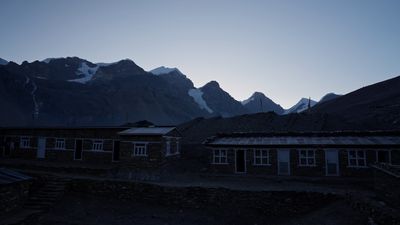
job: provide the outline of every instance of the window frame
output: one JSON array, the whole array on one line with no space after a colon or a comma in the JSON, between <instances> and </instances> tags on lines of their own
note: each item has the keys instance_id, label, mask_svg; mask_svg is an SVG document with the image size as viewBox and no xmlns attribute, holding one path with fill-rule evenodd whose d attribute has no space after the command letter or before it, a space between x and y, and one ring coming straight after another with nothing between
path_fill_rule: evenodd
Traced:
<instances>
[{"instance_id":1,"label":"window frame","mask_svg":"<svg viewBox=\"0 0 400 225\"><path fill-rule=\"evenodd\" d=\"M353 168L367 168L367 163L366 161L367 157L366 150L347 150L347 154L348 164L347 166ZM354 152L353 151L355 152L355 157L351 156L350 158L350 152ZM357 165L352 165L350 162L352 161L350 160L355 160L356 164ZM360 157L358 154L358 152L363 152L363 157ZM363 160L363 165L360 166L359 164L359 160Z\"/></svg>"},{"instance_id":2,"label":"window frame","mask_svg":"<svg viewBox=\"0 0 400 225\"><path fill-rule=\"evenodd\" d=\"M132 142L133 146L133 150L131 156L136 157L147 157L148 155L147 147L148 143L146 142ZM140 144L141 149L143 146L143 149L138 150L135 148L139 147Z\"/></svg>"},{"instance_id":3,"label":"window frame","mask_svg":"<svg viewBox=\"0 0 400 225\"><path fill-rule=\"evenodd\" d=\"M298 149L298 166L303 167L315 167L317 166L316 161L316 149ZM313 160L313 164L309 164L309 159L311 159ZM301 155L302 151L305 151L306 155L304 156ZM309 153L311 151L313 152L313 156L310 156ZM304 159L306 163L302 163L302 159Z\"/></svg>"},{"instance_id":4,"label":"window frame","mask_svg":"<svg viewBox=\"0 0 400 225\"><path fill-rule=\"evenodd\" d=\"M271 165L270 160L270 149L253 149L253 165L256 166L269 166ZM266 159L267 163L263 163L263 159ZM256 152L260 151L259 152L261 153L257 156ZM260 163L257 163L257 159L261 160L260 161ZM263 154L263 152L266 152L266 155Z\"/></svg>"},{"instance_id":5,"label":"window frame","mask_svg":"<svg viewBox=\"0 0 400 225\"><path fill-rule=\"evenodd\" d=\"M55 138L54 149L59 150L65 150L66 148L66 142L65 138ZM62 146L61 147L56 144L61 143L58 141L63 141L61 142L62 144Z\"/></svg>"},{"instance_id":6,"label":"window frame","mask_svg":"<svg viewBox=\"0 0 400 225\"><path fill-rule=\"evenodd\" d=\"M213 157L212 164L219 165L225 165L229 164L228 161L228 150L226 149L213 149ZM216 154L216 152L219 152L219 154ZM221 153L224 152L224 154ZM218 159L218 160L215 159L219 158Z\"/></svg>"},{"instance_id":7,"label":"window frame","mask_svg":"<svg viewBox=\"0 0 400 225\"><path fill-rule=\"evenodd\" d=\"M100 139L94 139L96 140L92 140L92 151L104 151L104 140ZM101 146L98 148L96 147L95 149L95 146ZM99 143L96 143L97 142Z\"/></svg>"},{"instance_id":8,"label":"window frame","mask_svg":"<svg viewBox=\"0 0 400 225\"><path fill-rule=\"evenodd\" d=\"M27 149L31 148L31 137L27 136L21 136L20 139L19 147L22 149Z\"/></svg>"}]
</instances>

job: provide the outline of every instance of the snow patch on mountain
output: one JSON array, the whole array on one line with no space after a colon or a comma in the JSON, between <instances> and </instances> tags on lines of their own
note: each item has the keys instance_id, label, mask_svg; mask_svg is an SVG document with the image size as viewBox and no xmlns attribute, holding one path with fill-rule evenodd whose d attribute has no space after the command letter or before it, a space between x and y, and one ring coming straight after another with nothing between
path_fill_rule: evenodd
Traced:
<instances>
[{"instance_id":1,"label":"snow patch on mountain","mask_svg":"<svg viewBox=\"0 0 400 225\"><path fill-rule=\"evenodd\" d=\"M86 83L91 80L93 76L97 71L99 67L99 65L98 65L94 67L89 67L86 62L83 62L76 72L77 75L83 75L83 77L81 78L69 80L71 82L76 82L85 84Z\"/></svg>"},{"instance_id":2,"label":"snow patch on mountain","mask_svg":"<svg viewBox=\"0 0 400 225\"><path fill-rule=\"evenodd\" d=\"M60 57L58 58L47 58L41 61L42 62L47 63L47 64L51 62L52 60L59 59L63 59Z\"/></svg>"},{"instance_id":3,"label":"snow patch on mountain","mask_svg":"<svg viewBox=\"0 0 400 225\"><path fill-rule=\"evenodd\" d=\"M156 75L167 74L171 72L176 71L180 73L182 73L176 68L170 68L162 66L157 68L156 68L150 71L148 71L154 75Z\"/></svg>"},{"instance_id":4,"label":"snow patch on mountain","mask_svg":"<svg viewBox=\"0 0 400 225\"><path fill-rule=\"evenodd\" d=\"M203 92L199 89L191 89L188 91L189 97L190 95L199 106L201 109L205 109L206 110L210 113L213 113L213 110L210 108L208 106L206 102L203 98Z\"/></svg>"},{"instance_id":5,"label":"snow patch on mountain","mask_svg":"<svg viewBox=\"0 0 400 225\"><path fill-rule=\"evenodd\" d=\"M308 105L310 102L310 107L312 107L317 104L317 102L311 99L303 98L301 98L300 101L290 108L286 110L285 110L284 114L297 113L299 113L308 109Z\"/></svg>"}]
</instances>

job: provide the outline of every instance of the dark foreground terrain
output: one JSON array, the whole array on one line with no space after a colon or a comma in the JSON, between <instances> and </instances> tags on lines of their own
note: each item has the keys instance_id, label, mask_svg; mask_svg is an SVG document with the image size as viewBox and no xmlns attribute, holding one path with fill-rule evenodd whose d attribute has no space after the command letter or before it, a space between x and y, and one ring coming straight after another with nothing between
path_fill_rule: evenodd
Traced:
<instances>
[{"instance_id":1,"label":"dark foreground terrain","mask_svg":"<svg viewBox=\"0 0 400 225\"><path fill-rule=\"evenodd\" d=\"M116 198L108 198L72 192L65 195L49 212L45 214L37 224L44 225L110 225L133 224L149 225L172 224L188 224L192 225L219 224L263 224L286 225L303 224L307 225L316 224L320 225L327 224L342 224L363 225L368 223L368 218L355 211L342 200L338 200L318 209L308 213L294 217L279 217L281 218L268 217L245 209L238 214L231 211L220 208L183 208L172 206L159 205L141 202L129 201L120 200Z\"/></svg>"}]
</instances>

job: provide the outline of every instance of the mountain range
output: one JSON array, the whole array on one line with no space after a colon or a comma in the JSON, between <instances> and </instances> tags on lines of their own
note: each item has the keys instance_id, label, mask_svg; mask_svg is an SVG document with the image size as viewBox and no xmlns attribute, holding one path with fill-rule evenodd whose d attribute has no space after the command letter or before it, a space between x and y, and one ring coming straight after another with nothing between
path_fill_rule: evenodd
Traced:
<instances>
[{"instance_id":1,"label":"mountain range","mask_svg":"<svg viewBox=\"0 0 400 225\"><path fill-rule=\"evenodd\" d=\"M191 80L176 68L159 67L150 71L146 71L129 59L122 60L112 63L95 63L76 57L50 58L40 61L29 62L25 61L21 64L0 60L0 101L6 110L0 111L0 126L15 126L60 125L64 126L107 125L116 125L139 120L148 120L158 124L168 125L177 124L199 117L209 118L214 117L227 117L264 112L274 112L274 114L283 115L308 111L321 104L342 98L338 95L331 93L322 98L319 103L311 99L303 98L295 105L289 109L284 109L260 92L256 92L246 100L241 102L237 101L228 93L222 89L216 81L212 81L197 89Z\"/></svg>"}]
</instances>

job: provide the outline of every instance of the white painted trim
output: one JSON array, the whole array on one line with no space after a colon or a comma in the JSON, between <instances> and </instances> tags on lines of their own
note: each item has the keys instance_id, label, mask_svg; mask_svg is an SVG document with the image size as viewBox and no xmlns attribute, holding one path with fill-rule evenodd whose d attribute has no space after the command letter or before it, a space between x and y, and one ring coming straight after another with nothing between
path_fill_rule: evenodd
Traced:
<instances>
[{"instance_id":1,"label":"white painted trim","mask_svg":"<svg viewBox=\"0 0 400 225\"><path fill-rule=\"evenodd\" d=\"M92 141L92 147L90 151L104 151L104 139L91 139ZM96 142L101 142L101 149L94 149L95 143Z\"/></svg>"},{"instance_id":2,"label":"white painted trim","mask_svg":"<svg viewBox=\"0 0 400 225\"><path fill-rule=\"evenodd\" d=\"M212 164L215 165L226 165L230 164L228 162L228 149L223 148L220 148L216 149L212 149L213 153ZM215 159L215 151L225 151L226 153L226 157L224 158L226 158L225 162L216 162ZM218 157L221 158L223 157Z\"/></svg>"},{"instance_id":3,"label":"white painted trim","mask_svg":"<svg viewBox=\"0 0 400 225\"><path fill-rule=\"evenodd\" d=\"M66 150L66 140L65 138L51 137L54 138L54 148L52 149L59 150ZM57 145L57 139L62 140L63 140L64 144L64 147L62 148L58 148Z\"/></svg>"},{"instance_id":4,"label":"white painted trim","mask_svg":"<svg viewBox=\"0 0 400 225\"><path fill-rule=\"evenodd\" d=\"M339 160L340 162L339 155L339 150L337 149L324 149L325 163L325 176L340 176L340 168L339 164L340 166ZM337 173L333 175L328 174L328 164L327 151L335 151L336 155L336 171Z\"/></svg>"},{"instance_id":5,"label":"white painted trim","mask_svg":"<svg viewBox=\"0 0 400 225\"><path fill-rule=\"evenodd\" d=\"M347 167L350 168L368 168L366 161L367 156L366 151L365 149L353 149L351 150L347 149L347 158L348 162ZM350 151L355 151L355 152L356 157L351 159L357 160L356 161L356 165L351 165L350 162ZM362 166L358 165L358 160L363 158L358 156L358 151L363 151L364 153L363 162L364 160L364 165Z\"/></svg>"},{"instance_id":6,"label":"white painted trim","mask_svg":"<svg viewBox=\"0 0 400 225\"><path fill-rule=\"evenodd\" d=\"M290 176L291 174L291 162L290 157L291 159L290 155L291 151L290 149L277 149L277 159L278 175L286 176ZM281 174L280 171L280 165L279 156L279 152L284 152L282 151L287 151L288 153L288 161L287 159L288 165L288 174Z\"/></svg>"},{"instance_id":7,"label":"white painted trim","mask_svg":"<svg viewBox=\"0 0 400 225\"><path fill-rule=\"evenodd\" d=\"M255 166L271 166L270 157L270 149L258 148L255 148L251 149L253 152L253 161L252 165ZM258 164L256 162L256 151L267 151L267 164L262 164L264 163ZM258 157L261 159L261 163L262 161L263 156L261 153L261 157Z\"/></svg>"},{"instance_id":8,"label":"white painted trim","mask_svg":"<svg viewBox=\"0 0 400 225\"><path fill-rule=\"evenodd\" d=\"M135 157L148 157L148 150L147 145L148 147L148 142L138 141L134 141L132 142L133 146L133 150L131 156L132 158L132 156ZM136 144L144 144L145 152L145 154L136 154Z\"/></svg>"},{"instance_id":9,"label":"white painted trim","mask_svg":"<svg viewBox=\"0 0 400 225\"><path fill-rule=\"evenodd\" d=\"M31 146L31 142L32 136L19 136L19 148L22 149L34 149ZM29 145L22 145L23 142L22 139L28 139L28 143L27 144Z\"/></svg>"},{"instance_id":10,"label":"white painted trim","mask_svg":"<svg viewBox=\"0 0 400 225\"><path fill-rule=\"evenodd\" d=\"M317 166L316 161L316 149L299 149L297 150L298 158L298 167L315 167ZM302 157L301 156L301 151L306 151L306 155L305 160L306 158L306 164L302 164L301 161ZM308 164L308 159L311 159L309 158L313 158L313 162L315 162L312 164ZM313 151L313 157L309 157L308 151Z\"/></svg>"}]
</instances>

